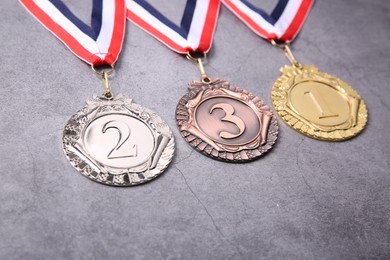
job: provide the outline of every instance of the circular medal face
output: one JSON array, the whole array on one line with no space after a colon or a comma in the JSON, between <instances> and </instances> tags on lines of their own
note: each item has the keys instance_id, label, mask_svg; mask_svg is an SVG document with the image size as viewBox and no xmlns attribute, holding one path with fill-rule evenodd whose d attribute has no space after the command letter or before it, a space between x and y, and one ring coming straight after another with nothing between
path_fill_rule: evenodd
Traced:
<instances>
[{"instance_id":1,"label":"circular medal face","mask_svg":"<svg viewBox=\"0 0 390 260\"><path fill-rule=\"evenodd\" d=\"M73 116L65 126L63 134L63 146L65 154L72 165L85 176L100 183L117 186L130 186L147 182L157 177L164 171L171 161L174 153L174 139L169 128L163 120L152 111L132 102L131 99L122 96L118 96L109 100L105 98L95 98L87 101L87 105Z\"/></svg>"},{"instance_id":2,"label":"circular medal face","mask_svg":"<svg viewBox=\"0 0 390 260\"><path fill-rule=\"evenodd\" d=\"M320 72L316 67L307 65L299 68L288 66L281 69L282 75L274 84L272 92L272 102L277 112L284 121L290 126L299 132L312 138L329 141L342 141L354 137L362 131L367 121L367 110L364 102L356 91L349 85L337 78L328 74Z\"/></svg>"},{"instance_id":3,"label":"circular medal face","mask_svg":"<svg viewBox=\"0 0 390 260\"><path fill-rule=\"evenodd\" d=\"M272 148L277 138L278 132L278 124L269 107L258 97L246 91L230 86L229 82L217 79L208 83L196 82L189 85L189 92L179 102L176 112L176 118L178 127L182 135L188 143L202 153L215 159L233 162L244 162L258 158Z\"/></svg>"}]
</instances>

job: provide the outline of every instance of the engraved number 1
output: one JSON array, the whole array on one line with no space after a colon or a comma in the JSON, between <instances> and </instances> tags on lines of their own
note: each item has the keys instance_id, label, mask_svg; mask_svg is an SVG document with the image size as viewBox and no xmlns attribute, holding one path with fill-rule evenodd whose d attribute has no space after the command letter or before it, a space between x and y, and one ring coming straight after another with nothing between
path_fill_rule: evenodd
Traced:
<instances>
[{"instance_id":1,"label":"engraved number 1","mask_svg":"<svg viewBox=\"0 0 390 260\"><path fill-rule=\"evenodd\" d=\"M230 122L236 125L239 129L239 133L237 134L233 134L225 131L221 131L219 134L221 138L230 139L235 138L239 136L243 133L245 129L245 125L242 119L234 115L233 115L235 111L233 106L227 103L218 103L213 106L210 110L210 115L213 111L213 110L218 108L222 109L225 113L225 118L224 116L221 120L223 121Z\"/></svg>"},{"instance_id":2,"label":"engraved number 1","mask_svg":"<svg viewBox=\"0 0 390 260\"><path fill-rule=\"evenodd\" d=\"M324 100L317 90L313 89L314 90L304 92L304 94L309 96L317 108L320 114L319 119L321 119L333 117L337 117L339 116L338 114L334 114Z\"/></svg>"},{"instance_id":3,"label":"engraved number 1","mask_svg":"<svg viewBox=\"0 0 390 260\"><path fill-rule=\"evenodd\" d=\"M129 157L133 157L137 156L137 147L135 143L132 148L126 151L125 149L121 149L123 145L127 142L131 134L131 132L129 126L125 123L121 121L114 120L106 123L103 127L102 132L105 133L109 129L115 129L117 130L119 134L119 138L117 143L115 147L108 153L107 158L109 159L113 159Z\"/></svg>"}]
</instances>

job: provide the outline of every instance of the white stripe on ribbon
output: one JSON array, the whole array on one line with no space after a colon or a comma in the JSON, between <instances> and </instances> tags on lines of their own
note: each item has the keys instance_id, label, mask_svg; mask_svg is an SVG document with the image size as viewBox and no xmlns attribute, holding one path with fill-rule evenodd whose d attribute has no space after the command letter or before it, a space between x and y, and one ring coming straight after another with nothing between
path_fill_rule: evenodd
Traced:
<instances>
[{"instance_id":1,"label":"white stripe on ribbon","mask_svg":"<svg viewBox=\"0 0 390 260\"><path fill-rule=\"evenodd\" d=\"M303 0L289 0L282 14L274 26L277 31L278 29L281 33L277 34L279 38L280 37L284 34L290 25L293 21L296 15Z\"/></svg>"},{"instance_id":2,"label":"white stripe on ribbon","mask_svg":"<svg viewBox=\"0 0 390 260\"><path fill-rule=\"evenodd\" d=\"M161 33L172 40L177 44L183 47L187 47L188 46L194 49L194 45L193 45L174 30L167 26L150 13L137 3L131 0L127 0L126 3L127 9L132 10L130 11L134 13L141 18L150 25L156 29ZM143 29L145 28L140 27Z\"/></svg>"},{"instance_id":3,"label":"white stripe on ribbon","mask_svg":"<svg viewBox=\"0 0 390 260\"><path fill-rule=\"evenodd\" d=\"M71 35L87 50L91 53L100 53L96 42L83 32L75 25L55 7L50 1L46 0L45 1L39 0L34 0L34 3L42 9L54 22L58 24Z\"/></svg>"},{"instance_id":4,"label":"white stripe on ribbon","mask_svg":"<svg viewBox=\"0 0 390 260\"><path fill-rule=\"evenodd\" d=\"M272 24L265 19L258 13L253 10L239 0L221 0L228 8L255 32L264 38L267 38L267 36L258 31L250 25L250 21L246 18L241 16L230 7L229 8L229 4L232 5L248 16L250 20L258 26L268 34L275 34L279 39L283 36L293 22L296 16L300 9L302 3L308 0L289 0L283 11L281 15L275 24ZM294 36L299 32L297 31Z\"/></svg>"},{"instance_id":5,"label":"white stripe on ribbon","mask_svg":"<svg viewBox=\"0 0 390 260\"><path fill-rule=\"evenodd\" d=\"M96 42L98 49L99 47L100 53L97 55L103 59L104 59L109 50L111 42L111 40L113 36L114 25L115 19L115 5L109 4L108 5L109 1L105 0L103 1L102 12L102 26L100 30L99 36L97 38Z\"/></svg>"},{"instance_id":6,"label":"white stripe on ribbon","mask_svg":"<svg viewBox=\"0 0 390 260\"><path fill-rule=\"evenodd\" d=\"M251 18L256 24L261 25L262 29L263 29L269 33L274 33L278 35L280 34L281 36L281 32L271 24L267 21L260 15L241 2L240 0L230 0L230 2L236 6L239 9Z\"/></svg>"},{"instance_id":7,"label":"white stripe on ribbon","mask_svg":"<svg viewBox=\"0 0 390 260\"><path fill-rule=\"evenodd\" d=\"M116 61L121 50L126 19L125 4L125 0L106 0L102 1L102 8L101 12L102 18L100 31L96 39L92 38L81 30L65 15L53 4L48 0L19 0L23 5L44 27L50 31L70 49L77 57L90 64L99 65L103 63L112 63Z\"/></svg>"},{"instance_id":8,"label":"white stripe on ribbon","mask_svg":"<svg viewBox=\"0 0 390 260\"><path fill-rule=\"evenodd\" d=\"M208 7L210 1L206 0L198 0L196 3L195 12L194 10L193 19L190 28L187 40L188 40L188 42L193 44L192 48L193 50L197 49L200 44L200 40L202 36L203 29L206 22Z\"/></svg>"},{"instance_id":9,"label":"white stripe on ribbon","mask_svg":"<svg viewBox=\"0 0 390 260\"><path fill-rule=\"evenodd\" d=\"M181 47L181 49L176 48L157 35L151 34L172 50L181 53L187 53L182 50L196 51L201 44L201 41L204 28L206 25L206 20L210 14L217 17L218 13L211 13L209 9L210 3L216 2L212 4L220 4L215 0L197 0L196 3L192 20L187 37L185 38L173 29L162 22L141 5L132 0L127 0L126 5L128 10L133 13L148 25L143 26L136 23L140 28L149 34L151 28L158 31L159 34L165 36L177 45ZM203 41L210 41L209 44L211 47L212 35ZM215 28L215 24L213 24L213 28ZM132 21L131 17L127 16Z\"/></svg>"}]
</instances>

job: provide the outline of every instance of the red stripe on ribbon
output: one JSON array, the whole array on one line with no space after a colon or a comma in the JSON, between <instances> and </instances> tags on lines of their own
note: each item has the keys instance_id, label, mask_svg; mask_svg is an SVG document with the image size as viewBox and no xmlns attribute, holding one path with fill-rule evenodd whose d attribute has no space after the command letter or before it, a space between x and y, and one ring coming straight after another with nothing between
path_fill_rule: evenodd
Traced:
<instances>
[{"instance_id":1,"label":"red stripe on ribbon","mask_svg":"<svg viewBox=\"0 0 390 260\"><path fill-rule=\"evenodd\" d=\"M88 63L94 64L98 62L102 62L100 58L92 54L83 47L79 42L60 26L56 23L43 11L31 0L21 0L21 2L35 17L39 21L60 40L74 53L80 58Z\"/></svg>"},{"instance_id":2,"label":"red stripe on ribbon","mask_svg":"<svg viewBox=\"0 0 390 260\"><path fill-rule=\"evenodd\" d=\"M112 65L111 64L115 63L118 58L122 48L124 36L125 35L126 17L126 8L125 3L122 4L116 4L115 7L115 19L114 24L115 24L113 32L113 36L111 40L110 45L107 56L105 57L104 62L106 64Z\"/></svg>"},{"instance_id":3,"label":"red stripe on ribbon","mask_svg":"<svg viewBox=\"0 0 390 260\"><path fill-rule=\"evenodd\" d=\"M262 37L270 40L278 38L276 34L272 33L271 34L266 31L254 21L245 13L243 12L230 1L229 0L225 0L224 3L226 5L232 10L234 14L243 20L244 23L246 24L253 30L262 36Z\"/></svg>"},{"instance_id":4,"label":"red stripe on ribbon","mask_svg":"<svg viewBox=\"0 0 390 260\"><path fill-rule=\"evenodd\" d=\"M194 39L191 34L191 30L185 38L173 28L169 28L177 33L175 37L167 34L160 28L157 26L161 25L161 27L170 26L165 24L156 17L154 16L158 21L154 24L155 21L148 20L148 17L143 17L143 14L137 10L131 10L128 6L127 14L127 18L135 24L174 51L181 54L186 54L192 52L208 52L211 46L216 25L220 6L220 0L207 0L207 9L203 9L204 6L200 6L199 1L197 8L202 9L202 12L207 12L200 14L205 17L204 23L195 24L191 24L191 26L195 26L202 31L200 35L194 36L201 38ZM134 1L141 9L153 16L150 12L139 3ZM194 42L189 41L193 38Z\"/></svg>"},{"instance_id":5,"label":"red stripe on ribbon","mask_svg":"<svg viewBox=\"0 0 390 260\"><path fill-rule=\"evenodd\" d=\"M138 26L165 44L166 46L175 51L184 54L193 51L191 47L184 48L176 43L168 37L152 26L145 21L134 13L128 9L127 10L127 15L128 19L135 23Z\"/></svg>"},{"instance_id":6,"label":"red stripe on ribbon","mask_svg":"<svg viewBox=\"0 0 390 260\"><path fill-rule=\"evenodd\" d=\"M313 4L313 0L303 0L300 6L298 11L295 16L292 22L283 35L279 40L286 42L290 42L291 41L296 37L300 30Z\"/></svg>"},{"instance_id":7,"label":"red stripe on ribbon","mask_svg":"<svg viewBox=\"0 0 390 260\"><path fill-rule=\"evenodd\" d=\"M210 1L208 8L208 14L214 14L212 15L207 15L204 28L203 29L202 34L198 48L194 51L199 52L208 52L208 51L211 47L212 42L215 29L217 21L220 5L220 1Z\"/></svg>"},{"instance_id":8,"label":"red stripe on ribbon","mask_svg":"<svg viewBox=\"0 0 390 260\"><path fill-rule=\"evenodd\" d=\"M282 36L278 37L277 33L270 33L263 29L263 25L257 22L251 18L249 14L244 11L240 10L231 0L222 0L223 3L250 28L262 37L270 41L273 40L277 40L285 42L289 42L293 40L297 35L303 24L314 1L315 0L302 0L298 9L295 14L293 19L290 23L286 30L284 31Z\"/></svg>"},{"instance_id":9,"label":"red stripe on ribbon","mask_svg":"<svg viewBox=\"0 0 390 260\"><path fill-rule=\"evenodd\" d=\"M57 37L61 41L78 57L84 61L95 66L106 64L109 65L113 64L117 59L121 50L124 36L126 19L125 6L125 0L115 0L115 18L114 27L109 49L104 59L102 59L94 53L89 52L83 45L60 25L57 23L32 0L19 0L23 5L40 23Z\"/></svg>"}]
</instances>

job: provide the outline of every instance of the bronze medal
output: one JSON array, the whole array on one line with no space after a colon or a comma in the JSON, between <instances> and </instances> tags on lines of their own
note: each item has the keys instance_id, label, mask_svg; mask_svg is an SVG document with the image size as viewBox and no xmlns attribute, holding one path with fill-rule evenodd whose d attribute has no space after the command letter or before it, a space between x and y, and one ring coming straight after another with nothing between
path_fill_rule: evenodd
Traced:
<instances>
[{"instance_id":1,"label":"bronze medal","mask_svg":"<svg viewBox=\"0 0 390 260\"><path fill-rule=\"evenodd\" d=\"M189 92L181 98L176 110L176 118L178 127L185 140L194 148L204 154L218 160L233 162L244 162L256 159L271 149L277 139L278 131L278 124L276 119L269 107L258 97L249 92L232 86L226 81L219 79L212 80L205 78L208 80L195 81L189 85Z\"/></svg>"},{"instance_id":2,"label":"bronze medal","mask_svg":"<svg viewBox=\"0 0 390 260\"><path fill-rule=\"evenodd\" d=\"M160 15L156 16L156 12L151 12L151 8L140 4L131 5L131 9L128 13L128 18L177 53L186 55L188 59L196 63L201 73L202 80L189 84L189 93L182 98L177 106L176 115L177 124L182 135L189 144L206 155L216 159L232 162L245 162L259 157L270 149L277 139L278 127L276 120L268 106L259 98L249 92L233 87L226 81L217 79L211 80L206 74L202 62L207 58L207 54L210 49L217 20L220 1L193 1L186 9L180 26L172 26L173 22L167 26L168 19ZM195 8L193 14L190 15L192 8ZM151 32L150 28L154 28Z\"/></svg>"}]
</instances>

